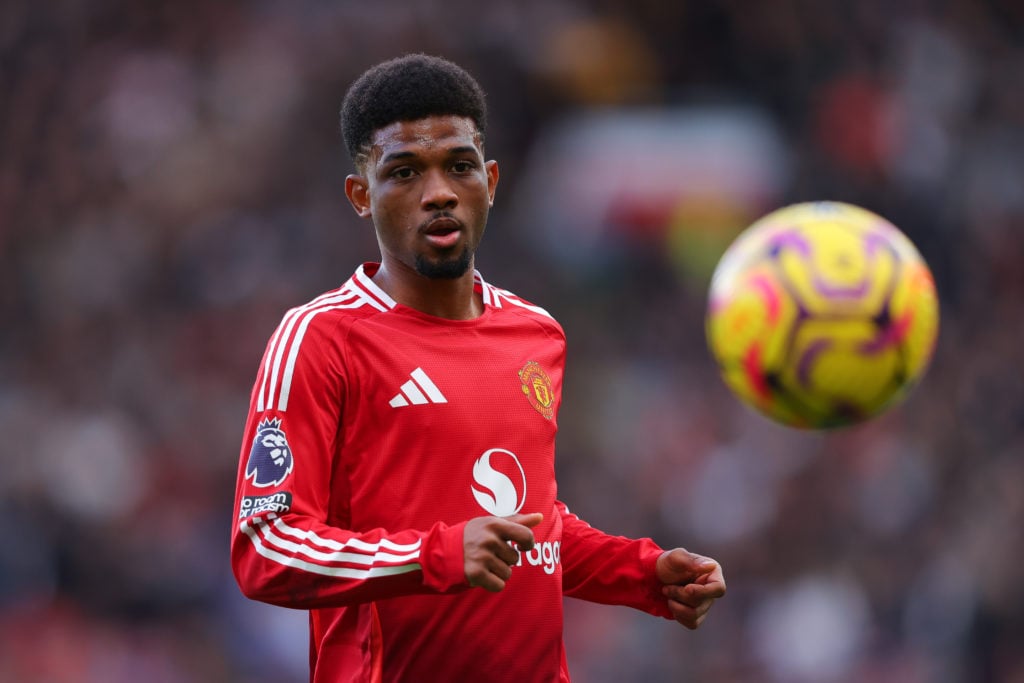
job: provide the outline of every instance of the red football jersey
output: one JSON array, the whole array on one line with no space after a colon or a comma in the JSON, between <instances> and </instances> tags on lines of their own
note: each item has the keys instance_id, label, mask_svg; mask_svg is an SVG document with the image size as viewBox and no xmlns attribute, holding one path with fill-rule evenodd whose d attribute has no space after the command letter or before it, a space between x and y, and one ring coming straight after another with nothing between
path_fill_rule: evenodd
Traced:
<instances>
[{"instance_id":1,"label":"red football jersey","mask_svg":"<svg viewBox=\"0 0 1024 683\"><path fill-rule=\"evenodd\" d=\"M231 559L236 578L246 596L278 605L310 610L311 678L314 682L371 681L568 681L563 644L562 595L635 608L670 617L653 569L661 550L652 540L609 536L588 526L557 501L554 461L566 342L560 325L542 309L475 277L485 310L479 318L459 321L437 318L396 303L370 279L379 265L364 263L344 285L288 312L269 342L253 390L238 472ZM485 515L503 516L542 511L545 520L534 529L536 546L521 556L503 592L469 589L463 567L463 528L468 519Z\"/></svg>"}]
</instances>

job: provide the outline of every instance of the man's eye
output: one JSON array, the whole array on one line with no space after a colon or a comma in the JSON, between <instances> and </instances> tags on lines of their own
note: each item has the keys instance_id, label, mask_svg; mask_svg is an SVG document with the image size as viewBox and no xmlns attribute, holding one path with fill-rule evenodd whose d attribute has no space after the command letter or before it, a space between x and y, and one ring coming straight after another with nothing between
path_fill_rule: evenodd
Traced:
<instances>
[{"instance_id":1,"label":"man's eye","mask_svg":"<svg viewBox=\"0 0 1024 683\"><path fill-rule=\"evenodd\" d=\"M406 167L400 167L391 172L391 176L400 179L407 179L412 177L414 173L413 169Z\"/></svg>"},{"instance_id":2,"label":"man's eye","mask_svg":"<svg viewBox=\"0 0 1024 683\"><path fill-rule=\"evenodd\" d=\"M467 173L472 171L475 167L474 163L467 161L458 161L453 164L453 170L457 173Z\"/></svg>"}]
</instances>

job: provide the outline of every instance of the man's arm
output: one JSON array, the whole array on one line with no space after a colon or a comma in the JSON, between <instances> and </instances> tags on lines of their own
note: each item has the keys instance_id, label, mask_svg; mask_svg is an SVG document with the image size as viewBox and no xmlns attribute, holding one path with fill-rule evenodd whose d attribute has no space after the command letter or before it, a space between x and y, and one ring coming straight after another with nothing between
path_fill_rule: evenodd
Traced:
<instances>
[{"instance_id":1,"label":"man's arm","mask_svg":"<svg viewBox=\"0 0 1024 683\"><path fill-rule=\"evenodd\" d=\"M633 539L609 535L594 528L570 512L562 502L556 502L563 524L563 591L565 595L598 603L629 606L654 615L675 620L689 628L696 628L704 619L714 600L726 593L721 567L712 560L688 552L680 548L666 552L649 538Z\"/></svg>"},{"instance_id":2,"label":"man's arm","mask_svg":"<svg viewBox=\"0 0 1024 683\"><path fill-rule=\"evenodd\" d=\"M232 567L242 592L253 599L294 608L337 606L419 592L447 592L469 588L463 563L464 524L449 526L439 522L428 529L396 530L373 529L356 531L344 528L348 513L343 477L337 457L347 397L347 373L338 342L345 332L329 316L297 315L290 311L268 344L252 394L237 474L231 553Z\"/></svg>"},{"instance_id":3,"label":"man's arm","mask_svg":"<svg viewBox=\"0 0 1024 683\"><path fill-rule=\"evenodd\" d=\"M409 530L391 534L379 530L361 535L294 515L279 516L274 513L243 519L232 543L232 566L243 593L250 598L286 607L303 608L345 605L410 594L455 592L470 587L481 587L494 593L503 590L518 556L509 543L526 552L533 547L534 537L530 529L544 518L540 513L507 517L479 517L451 527L438 522L427 532Z\"/></svg>"},{"instance_id":4,"label":"man's arm","mask_svg":"<svg viewBox=\"0 0 1024 683\"><path fill-rule=\"evenodd\" d=\"M428 531L408 530L391 533L379 529L365 534L325 525L305 515L272 513L240 520L233 535L231 561L235 576L242 591L249 598L291 608L310 608L346 605L416 593L457 591L469 587L462 565L463 524L450 527L438 522Z\"/></svg>"}]
</instances>

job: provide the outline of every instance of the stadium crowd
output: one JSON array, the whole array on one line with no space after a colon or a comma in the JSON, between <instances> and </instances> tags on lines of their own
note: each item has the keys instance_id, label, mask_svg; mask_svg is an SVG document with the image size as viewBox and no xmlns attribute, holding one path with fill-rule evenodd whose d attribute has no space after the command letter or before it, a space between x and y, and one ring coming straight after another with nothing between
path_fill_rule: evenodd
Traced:
<instances>
[{"instance_id":1,"label":"stadium crowd","mask_svg":"<svg viewBox=\"0 0 1024 683\"><path fill-rule=\"evenodd\" d=\"M306 680L306 615L247 602L234 584L227 558L233 488L248 397L264 345L285 310L339 284L377 249L371 227L357 221L341 190L348 165L337 131L337 108L346 85L368 65L398 53L420 51L448 56L476 74L490 97L488 155L501 163L502 182L478 266L490 281L548 308L565 326L570 346L559 450L560 499L597 527L711 555L724 565L730 589L700 631L687 634L638 612L567 601L569 666L579 681L763 681L935 683L1024 681L1024 277L1024 5L1010 0L923 2L590 0L294 2L7 0L0 5L0 471L0 682L263 683ZM598 218L604 250L565 260L578 235L559 232L538 207L563 196L544 158L564 185L588 184L587 169L543 146L587 112L686 111L725 104L757 112L781 143L775 183L739 210L680 197L685 234L725 222L734 230L772 207L795 201L830 198L858 203L889 218L914 240L934 271L942 303L941 333L930 372L903 405L864 425L823 434L786 430L752 414L725 391L703 342L707 264L680 263L663 210L624 198Z\"/></svg>"}]
</instances>

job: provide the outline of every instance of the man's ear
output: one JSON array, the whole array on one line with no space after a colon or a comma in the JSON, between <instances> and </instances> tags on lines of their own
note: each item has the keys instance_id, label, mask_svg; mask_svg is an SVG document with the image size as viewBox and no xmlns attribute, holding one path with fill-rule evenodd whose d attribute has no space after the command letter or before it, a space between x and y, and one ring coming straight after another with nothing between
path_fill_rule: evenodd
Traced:
<instances>
[{"instance_id":1,"label":"man's ear","mask_svg":"<svg viewBox=\"0 0 1024 683\"><path fill-rule=\"evenodd\" d=\"M485 161L485 169L487 176L488 184L489 206L493 206L494 198L499 176L498 163L493 160Z\"/></svg>"},{"instance_id":2,"label":"man's ear","mask_svg":"<svg viewBox=\"0 0 1024 683\"><path fill-rule=\"evenodd\" d=\"M367 218L372 216L368 183L365 177L357 174L349 174L345 180L345 192L347 197L358 215L362 218Z\"/></svg>"}]
</instances>

